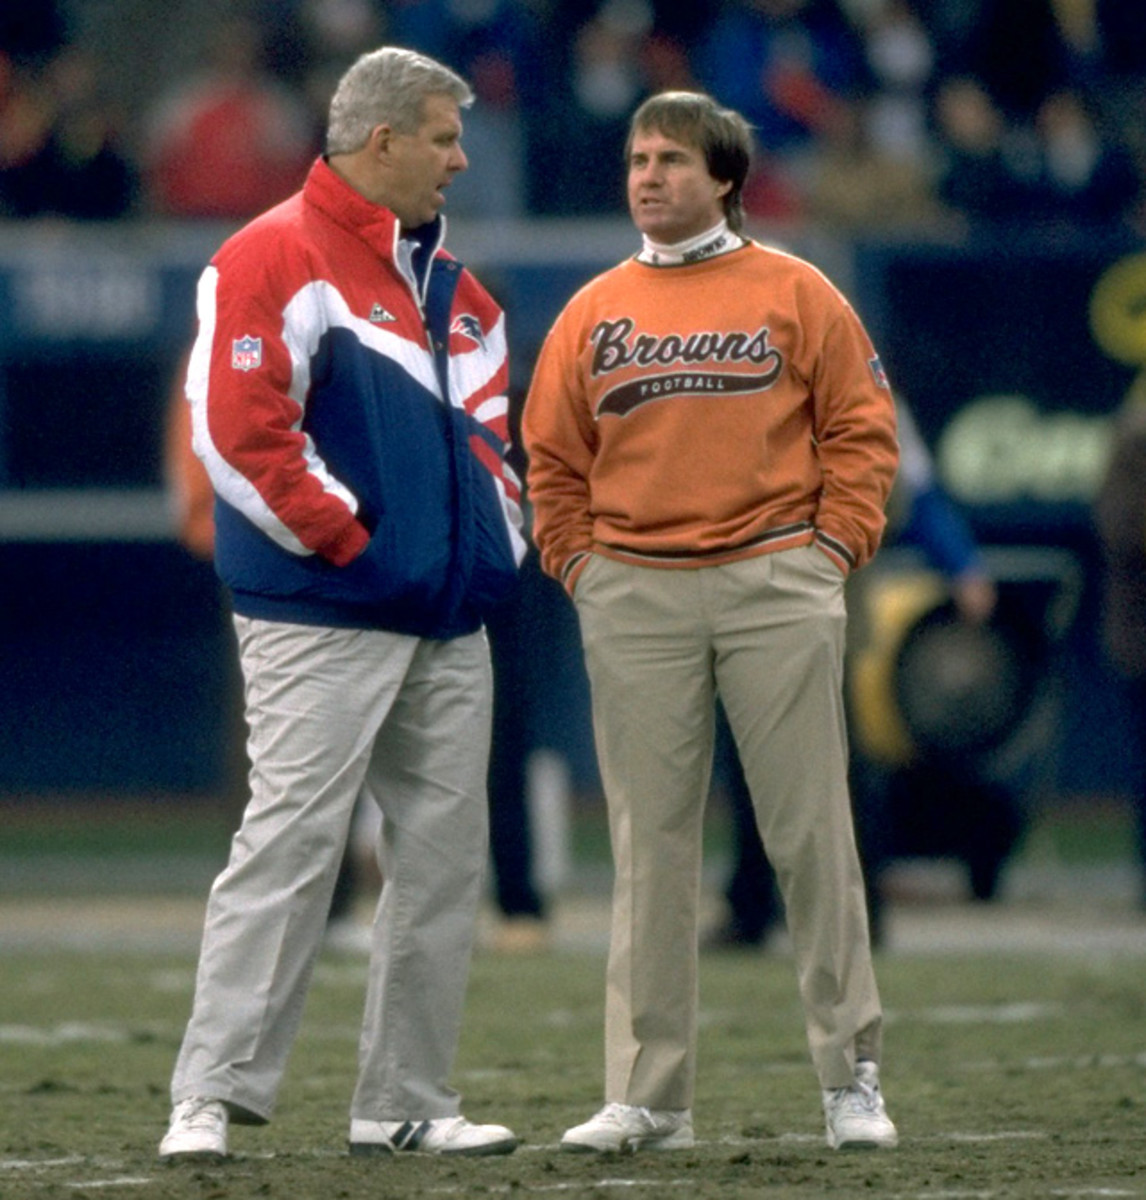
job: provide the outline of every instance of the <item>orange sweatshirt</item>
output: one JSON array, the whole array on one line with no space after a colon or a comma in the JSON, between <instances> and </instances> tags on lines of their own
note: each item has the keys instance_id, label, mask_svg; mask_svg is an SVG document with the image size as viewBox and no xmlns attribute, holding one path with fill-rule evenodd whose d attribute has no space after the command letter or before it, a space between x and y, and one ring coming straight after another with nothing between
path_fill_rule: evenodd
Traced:
<instances>
[{"instance_id":1,"label":"orange sweatshirt","mask_svg":"<svg viewBox=\"0 0 1146 1200\"><path fill-rule=\"evenodd\" d=\"M881 540L886 502L898 461L894 402L870 339L847 300L815 267L791 255L750 242L737 250L697 263L659 267L631 259L595 278L573 297L549 333L537 362L523 417L535 535L545 570L570 588L590 551L651 567L694 567L728 562L815 541L847 572L869 560Z\"/></svg>"}]
</instances>

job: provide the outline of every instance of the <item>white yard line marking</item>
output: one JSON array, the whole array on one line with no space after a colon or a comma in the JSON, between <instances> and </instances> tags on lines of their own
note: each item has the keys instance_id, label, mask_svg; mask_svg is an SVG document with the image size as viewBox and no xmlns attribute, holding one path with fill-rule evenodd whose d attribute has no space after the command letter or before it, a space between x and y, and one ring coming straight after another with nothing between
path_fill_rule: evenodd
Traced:
<instances>
[{"instance_id":1,"label":"white yard line marking","mask_svg":"<svg viewBox=\"0 0 1146 1200\"><path fill-rule=\"evenodd\" d=\"M957 1132L941 1133L922 1140L935 1141L949 1141L959 1143L977 1143L1016 1140L1045 1140L1049 1135L1044 1131L999 1131L988 1133L971 1133Z\"/></svg>"},{"instance_id":2,"label":"white yard line marking","mask_svg":"<svg viewBox=\"0 0 1146 1200\"><path fill-rule=\"evenodd\" d=\"M1084 1054L1072 1056L1030 1056L1016 1064L1008 1064L1008 1070L1019 1066L1031 1071L1058 1070L1087 1070L1102 1068L1146 1067L1146 1050L1133 1054ZM999 1060L986 1060L964 1064L964 1069L995 1073L1000 1070Z\"/></svg>"},{"instance_id":3,"label":"white yard line marking","mask_svg":"<svg viewBox=\"0 0 1146 1200\"><path fill-rule=\"evenodd\" d=\"M123 1176L101 1180L76 1180L68 1181L64 1186L75 1188L92 1189L125 1186L147 1186L154 1182L153 1177L143 1177Z\"/></svg>"},{"instance_id":4,"label":"white yard line marking","mask_svg":"<svg viewBox=\"0 0 1146 1200\"><path fill-rule=\"evenodd\" d=\"M83 1022L69 1022L46 1028L19 1024L0 1025L0 1043L35 1045L56 1045L79 1042L123 1042L128 1040L129 1034L126 1028L112 1025L99 1025Z\"/></svg>"},{"instance_id":5,"label":"white yard line marking","mask_svg":"<svg viewBox=\"0 0 1146 1200\"><path fill-rule=\"evenodd\" d=\"M81 1156L69 1156L64 1158L40 1160L16 1159L0 1159L0 1170L31 1171L66 1166L76 1166L84 1163L85 1159Z\"/></svg>"},{"instance_id":6,"label":"white yard line marking","mask_svg":"<svg viewBox=\"0 0 1146 1200\"><path fill-rule=\"evenodd\" d=\"M1057 1189L1050 1191L1049 1195L1059 1197L1135 1197L1143 1194L1139 1191L1130 1191L1122 1189L1103 1187L1097 1188Z\"/></svg>"},{"instance_id":7,"label":"white yard line marking","mask_svg":"<svg viewBox=\"0 0 1146 1200\"><path fill-rule=\"evenodd\" d=\"M1030 1001L991 1005L956 1005L938 1006L917 1010L892 1010L885 1014L885 1022L914 1020L938 1024L1003 1024L1024 1023L1061 1017L1065 1011L1063 1005Z\"/></svg>"},{"instance_id":8,"label":"white yard line marking","mask_svg":"<svg viewBox=\"0 0 1146 1200\"><path fill-rule=\"evenodd\" d=\"M518 1183L490 1186L483 1186L482 1190L488 1193L557 1193L570 1191L587 1192L608 1187L645 1188L671 1188L696 1187L696 1179L638 1179L610 1177L591 1180L572 1180L537 1186L529 1186ZM473 1185L456 1185L452 1186L427 1189L427 1194L442 1195L473 1194Z\"/></svg>"}]
</instances>

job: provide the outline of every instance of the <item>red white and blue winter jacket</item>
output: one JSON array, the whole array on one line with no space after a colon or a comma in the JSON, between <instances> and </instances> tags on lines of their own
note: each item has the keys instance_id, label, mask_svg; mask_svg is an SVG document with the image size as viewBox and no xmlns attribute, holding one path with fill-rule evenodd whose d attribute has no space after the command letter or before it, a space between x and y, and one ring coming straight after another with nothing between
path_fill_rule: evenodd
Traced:
<instances>
[{"instance_id":1,"label":"red white and blue winter jacket","mask_svg":"<svg viewBox=\"0 0 1146 1200\"><path fill-rule=\"evenodd\" d=\"M489 607L510 589L522 556L520 483L506 464L508 371L504 314L475 278L442 248L442 218L412 233L401 230L394 213L365 199L318 159L301 191L246 226L223 244L203 273L198 286L199 330L187 374L195 450L206 466L216 493L216 564L240 615L298 623L383 629L436 639L476 631Z\"/></svg>"}]
</instances>

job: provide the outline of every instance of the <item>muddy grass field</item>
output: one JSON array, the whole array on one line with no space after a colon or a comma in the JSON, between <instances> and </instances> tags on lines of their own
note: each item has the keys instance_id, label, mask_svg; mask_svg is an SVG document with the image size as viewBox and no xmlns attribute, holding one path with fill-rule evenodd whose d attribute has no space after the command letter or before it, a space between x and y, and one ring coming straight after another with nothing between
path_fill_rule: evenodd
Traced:
<instances>
[{"instance_id":1,"label":"muddy grass field","mask_svg":"<svg viewBox=\"0 0 1146 1200\"><path fill-rule=\"evenodd\" d=\"M274 1122L263 1128L232 1128L232 1160L217 1166L162 1166L155 1154L168 1115L167 1081L192 994L193 954L57 951L9 950L0 961L0 1196L13 1200L128 1200L358 1199L472 1196L732 1200L747 1197L877 1196L915 1198L1146 1197L1146 957L1079 950L1067 955L963 954L882 957L878 968L888 1018L883 1087L902 1142L894 1152L838 1154L824 1147L817 1090L807 1057L790 961L783 956L707 957L702 962L702 1039L694 1150L607 1158L583 1157L558 1151L560 1133L600 1104L603 955L594 950L515 959L482 953L475 962L456 1080L468 1117L512 1125L522 1144L504 1159L350 1159L344 1149L362 990L363 960L327 953L321 962Z\"/></svg>"}]
</instances>

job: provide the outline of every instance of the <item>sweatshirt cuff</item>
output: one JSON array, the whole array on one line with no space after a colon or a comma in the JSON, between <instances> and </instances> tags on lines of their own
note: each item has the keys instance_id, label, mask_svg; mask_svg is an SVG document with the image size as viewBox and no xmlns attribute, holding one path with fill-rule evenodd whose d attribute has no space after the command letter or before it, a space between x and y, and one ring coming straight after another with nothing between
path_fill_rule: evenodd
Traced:
<instances>
[{"instance_id":1,"label":"sweatshirt cuff","mask_svg":"<svg viewBox=\"0 0 1146 1200\"><path fill-rule=\"evenodd\" d=\"M568 594L572 596L579 576L591 557L591 551L582 551L574 554L566 561L561 572L560 581Z\"/></svg>"},{"instance_id":2,"label":"sweatshirt cuff","mask_svg":"<svg viewBox=\"0 0 1146 1200\"><path fill-rule=\"evenodd\" d=\"M857 557L845 544L818 528L815 534L815 541L818 548L834 561L845 576L851 573L857 565Z\"/></svg>"}]
</instances>

